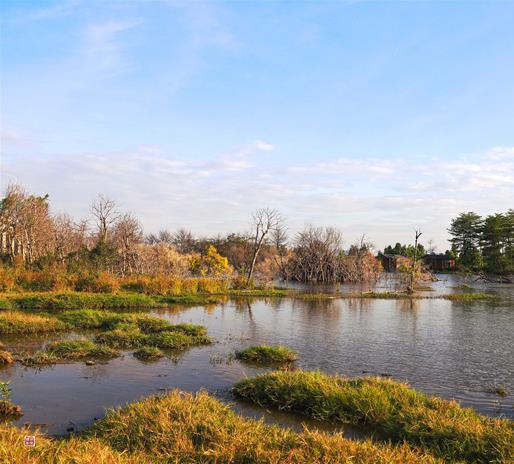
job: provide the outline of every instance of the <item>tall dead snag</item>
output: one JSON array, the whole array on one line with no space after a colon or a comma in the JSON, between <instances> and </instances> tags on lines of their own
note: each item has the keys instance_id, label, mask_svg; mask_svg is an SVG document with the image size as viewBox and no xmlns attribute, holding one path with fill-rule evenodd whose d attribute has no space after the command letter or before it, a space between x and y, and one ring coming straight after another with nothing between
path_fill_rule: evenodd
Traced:
<instances>
[{"instance_id":1,"label":"tall dead snag","mask_svg":"<svg viewBox=\"0 0 514 464\"><path fill-rule=\"evenodd\" d=\"M246 286L250 284L253 274L258 256L263 246L268 239L270 234L284 228L282 216L277 210L268 208L262 208L255 211L252 217L252 225L253 231L251 260L247 276Z\"/></svg>"},{"instance_id":2,"label":"tall dead snag","mask_svg":"<svg viewBox=\"0 0 514 464\"><path fill-rule=\"evenodd\" d=\"M412 267L410 274L410 281L407 290L410 294L414 291L415 281L415 275L417 271L417 267L418 241L419 238L422 234L421 230L416 230L415 232L415 236L414 251Z\"/></svg>"}]
</instances>

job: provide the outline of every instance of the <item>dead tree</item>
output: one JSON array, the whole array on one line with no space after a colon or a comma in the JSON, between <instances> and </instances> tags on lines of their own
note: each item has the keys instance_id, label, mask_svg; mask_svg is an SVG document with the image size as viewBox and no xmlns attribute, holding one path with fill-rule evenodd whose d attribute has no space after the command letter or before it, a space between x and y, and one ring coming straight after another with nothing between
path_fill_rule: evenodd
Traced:
<instances>
[{"instance_id":1,"label":"dead tree","mask_svg":"<svg viewBox=\"0 0 514 464\"><path fill-rule=\"evenodd\" d=\"M415 233L414 251L412 267L410 274L410 281L407 290L411 294L414 290L415 280L415 276L417 264L418 242L419 238L422 234L421 230L416 230Z\"/></svg>"},{"instance_id":2,"label":"dead tree","mask_svg":"<svg viewBox=\"0 0 514 464\"><path fill-rule=\"evenodd\" d=\"M280 213L277 210L268 208L262 208L255 211L252 217L253 238L252 239L252 255L247 277L246 285L249 285L251 281L258 256L263 246L268 239L270 234L278 230L283 229L283 220Z\"/></svg>"}]
</instances>

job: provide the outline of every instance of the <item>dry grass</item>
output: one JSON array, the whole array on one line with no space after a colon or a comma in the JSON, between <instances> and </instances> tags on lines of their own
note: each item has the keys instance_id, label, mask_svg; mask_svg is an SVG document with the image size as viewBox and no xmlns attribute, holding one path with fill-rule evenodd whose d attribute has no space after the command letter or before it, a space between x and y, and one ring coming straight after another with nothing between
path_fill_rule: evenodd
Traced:
<instances>
[{"instance_id":1,"label":"dry grass","mask_svg":"<svg viewBox=\"0 0 514 464\"><path fill-rule=\"evenodd\" d=\"M37 315L16 311L0 311L0 334L31 334L47 332L55 332L67 329L67 325L59 320L52 317Z\"/></svg>"},{"instance_id":2,"label":"dry grass","mask_svg":"<svg viewBox=\"0 0 514 464\"><path fill-rule=\"evenodd\" d=\"M35 448L24 447L22 436L28 432L6 425L0 425L0 462L13 463L35 462L39 464L70 463L83 464L153 463L272 464L295 463L300 464L324 463L329 464L349 463L356 464L434 464L442 462L431 456L414 451L406 445L394 446L352 441L338 434L333 435L308 431L297 433L274 426L265 425L262 421L247 420L237 415L227 406L203 392L195 395L182 393L176 390L162 397L151 397L116 410L111 410L104 419L97 421L91 429L80 436L67 439L51 439L37 434Z\"/></svg>"},{"instance_id":3,"label":"dry grass","mask_svg":"<svg viewBox=\"0 0 514 464\"><path fill-rule=\"evenodd\" d=\"M414 446L418 446L450 461L459 460L470 462L510 463L514 457L514 429L512 421L504 419L493 419L482 416L470 409L460 407L456 402L426 395L396 381L377 378L365 378L351 379L314 372L295 371L290 373L282 371L266 374L239 382L233 390L237 396L264 406L297 412L316 419L339 423L362 424L377 432L383 437L399 442L407 441Z\"/></svg>"}]
</instances>

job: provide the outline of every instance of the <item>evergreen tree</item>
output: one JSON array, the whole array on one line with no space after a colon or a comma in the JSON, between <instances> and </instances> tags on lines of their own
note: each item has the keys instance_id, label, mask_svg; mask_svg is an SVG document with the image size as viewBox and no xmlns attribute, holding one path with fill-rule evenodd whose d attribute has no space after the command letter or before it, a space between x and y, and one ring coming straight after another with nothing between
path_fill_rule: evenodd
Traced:
<instances>
[{"instance_id":1,"label":"evergreen tree","mask_svg":"<svg viewBox=\"0 0 514 464\"><path fill-rule=\"evenodd\" d=\"M480 250L480 240L482 229L482 220L480 216L472 212L461 213L457 218L453 219L448 230L451 236L452 249L456 250L458 257L459 264L467 268L474 270L479 270L482 264Z\"/></svg>"}]
</instances>

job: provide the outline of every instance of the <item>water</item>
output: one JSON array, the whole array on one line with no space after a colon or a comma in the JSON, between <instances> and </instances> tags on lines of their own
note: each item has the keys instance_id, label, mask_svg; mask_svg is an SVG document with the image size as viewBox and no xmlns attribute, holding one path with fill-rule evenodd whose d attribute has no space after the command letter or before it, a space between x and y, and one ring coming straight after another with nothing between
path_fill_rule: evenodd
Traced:
<instances>
[{"instance_id":1,"label":"water","mask_svg":"<svg viewBox=\"0 0 514 464\"><path fill-rule=\"evenodd\" d=\"M13 401L22 406L25 414L17 423L39 424L51 434L60 434L81 429L104 415L105 408L115 406L173 388L194 391L205 389L231 404L240 413L297 429L305 419L286 414L271 413L235 401L228 390L238 380L267 370L248 366L232 359L233 351L252 344L284 344L299 352L298 367L352 376L365 375L382 375L408 381L412 386L425 392L455 399L465 406L469 406L486 415L514 418L514 344L512 335L514 324L514 306L512 297L497 302L481 301L466 303L436 299L426 300L387 300L337 299L308 301L292 299L231 300L225 304L193 307L178 307L153 313L174 323L185 322L205 325L210 335L218 341L214 345L192 349L171 360L167 358L151 363L139 362L129 353L107 363L88 366L82 363L63 364L39 370L16 365L0 370L0 380L10 380ZM39 347L48 338L3 338L8 348ZM462 290L453 280L433 284L433 294ZM507 386L509 396L502 398L488 391L494 384ZM488 291L502 293L504 297L512 296L513 286L487 287ZM349 436L356 431L346 430Z\"/></svg>"}]
</instances>

